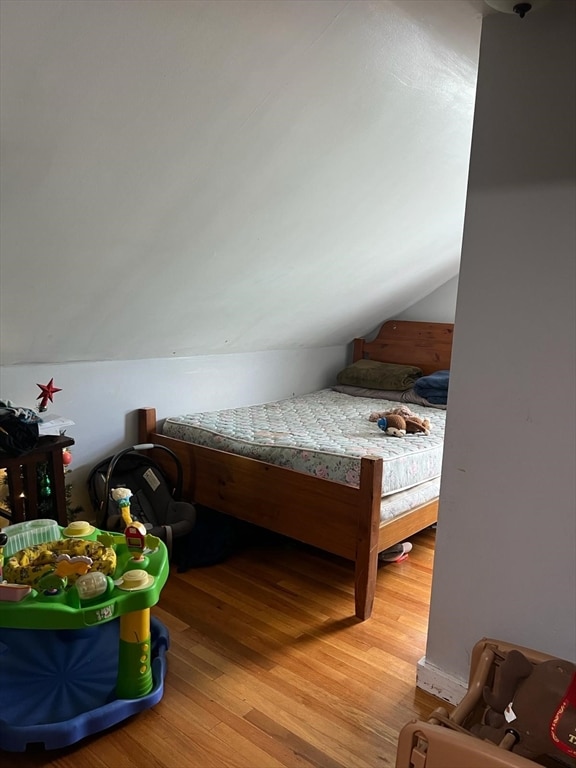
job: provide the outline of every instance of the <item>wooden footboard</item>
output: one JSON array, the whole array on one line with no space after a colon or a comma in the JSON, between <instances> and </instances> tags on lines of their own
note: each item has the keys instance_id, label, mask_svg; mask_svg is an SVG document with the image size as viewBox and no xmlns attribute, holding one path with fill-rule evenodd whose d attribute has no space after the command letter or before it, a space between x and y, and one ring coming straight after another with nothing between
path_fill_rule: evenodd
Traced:
<instances>
[{"instance_id":1,"label":"wooden footboard","mask_svg":"<svg viewBox=\"0 0 576 768\"><path fill-rule=\"evenodd\" d=\"M355 614L361 620L367 619L371 614L374 598L379 551L426 527L435 521L437 504L431 503L380 526L380 509L383 463L381 458L368 456L361 460L360 487L356 488L269 464L265 462L201 446L160 434L156 428L156 411L152 407L138 410L139 441L160 444L173 450L183 464L183 497L230 515L353 561L355 565ZM169 474L173 469L160 450L155 458Z\"/></svg>"}]
</instances>

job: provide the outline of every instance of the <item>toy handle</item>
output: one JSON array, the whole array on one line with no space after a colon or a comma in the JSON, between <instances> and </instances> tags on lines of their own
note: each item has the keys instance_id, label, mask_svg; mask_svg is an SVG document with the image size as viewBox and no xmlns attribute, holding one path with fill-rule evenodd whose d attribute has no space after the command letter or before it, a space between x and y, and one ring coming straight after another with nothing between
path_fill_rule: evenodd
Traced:
<instances>
[{"instance_id":1,"label":"toy handle","mask_svg":"<svg viewBox=\"0 0 576 768\"><path fill-rule=\"evenodd\" d=\"M173 494L176 500L180 499L182 488L183 472L181 463L177 455L170 449L160 444L148 443L144 443L134 445L115 454L110 461L105 479L102 503L102 511L108 503L110 492L110 485L112 474L116 465L121 458L128 453L141 450L159 449L164 451L172 457L176 466L177 476Z\"/></svg>"}]
</instances>

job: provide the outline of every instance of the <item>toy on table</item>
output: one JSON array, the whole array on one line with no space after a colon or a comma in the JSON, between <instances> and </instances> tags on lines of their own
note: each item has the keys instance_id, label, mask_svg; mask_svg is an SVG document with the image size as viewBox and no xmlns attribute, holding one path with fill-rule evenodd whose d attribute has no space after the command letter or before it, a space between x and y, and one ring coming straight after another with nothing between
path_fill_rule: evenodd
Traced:
<instances>
[{"instance_id":1,"label":"toy on table","mask_svg":"<svg viewBox=\"0 0 576 768\"><path fill-rule=\"evenodd\" d=\"M4 551L4 548L8 542L8 536L4 532L0 531L0 583L2 582L3 578Z\"/></svg>"},{"instance_id":2,"label":"toy on table","mask_svg":"<svg viewBox=\"0 0 576 768\"><path fill-rule=\"evenodd\" d=\"M38 581L38 587L43 591L45 595L56 594L60 591L65 589L69 581L73 579L77 581L78 577L85 575L90 570L94 563L91 557L84 555L71 555L66 552L57 556L55 561L53 570L40 577Z\"/></svg>"},{"instance_id":3,"label":"toy on table","mask_svg":"<svg viewBox=\"0 0 576 768\"><path fill-rule=\"evenodd\" d=\"M124 534L126 538L126 542L128 547L133 554L132 559L138 562L144 562L145 558L144 554L146 547L147 532L145 526L136 520L126 527Z\"/></svg>"},{"instance_id":4,"label":"toy on table","mask_svg":"<svg viewBox=\"0 0 576 768\"><path fill-rule=\"evenodd\" d=\"M130 489L123 487L118 487L111 490L112 499L116 502L120 510L120 513L125 526L128 527L133 521L130 512L130 498L132 497L132 493Z\"/></svg>"},{"instance_id":5,"label":"toy on table","mask_svg":"<svg viewBox=\"0 0 576 768\"><path fill-rule=\"evenodd\" d=\"M30 586L4 582L0 582L0 602L18 602L22 600L30 594L32 590Z\"/></svg>"},{"instance_id":6,"label":"toy on table","mask_svg":"<svg viewBox=\"0 0 576 768\"><path fill-rule=\"evenodd\" d=\"M118 505L122 519L125 525L124 533L127 547L132 553L132 560L145 566L145 551L157 549L159 540L158 537L148 534L147 530L144 524L132 518L130 510L130 499L133 495L130 489L123 486L112 489L111 494L112 498Z\"/></svg>"},{"instance_id":7,"label":"toy on table","mask_svg":"<svg viewBox=\"0 0 576 768\"><path fill-rule=\"evenodd\" d=\"M108 543L75 537L42 542L17 551L5 561L4 574L7 580L14 583L27 584L39 592L46 588L51 589L59 585L53 579L62 579L61 589L74 585L77 577L88 570L101 571L107 576L112 576L117 569L117 557L115 548ZM50 583L43 581L45 577L50 579Z\"/></svg>"}]
</instances>

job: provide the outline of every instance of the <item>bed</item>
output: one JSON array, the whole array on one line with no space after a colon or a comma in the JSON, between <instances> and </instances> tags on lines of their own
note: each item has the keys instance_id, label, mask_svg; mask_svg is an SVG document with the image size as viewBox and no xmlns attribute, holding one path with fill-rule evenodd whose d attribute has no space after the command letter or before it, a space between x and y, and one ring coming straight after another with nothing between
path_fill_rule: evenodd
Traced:
<instances>
[{"instance_id":1,"label":"bed","mask_svg":"<svg viewBox=\"0 0 576 768\"><path fill-rule=\"evenodd\" d=\"M297 397L266 405L209 414L192 414L166 419L159 429L155 408L138 409L139 442L156 443L172 449L181 460L184 472L182 497L353 561L355 614L361 621L371 616L378 568L378 553L435 523L437 518L445 411L411 404L413 410L433 423L430 436L409 435L404 438L386 437L368 417L372 411L394 408L399 402L355 396L329 389L301 396L307 408L321 404L322 419L336 423L342 420L340 409L346 410L348 423L354 423L354 435L348 441L351 454L337 453L331 443L320 445L319 454L332 457L330 466L315 455L315 465L306 467L306 456L315 454L307 445L299 447L276 420L279 411L284 411L282 426L295 412ZM383 324L374 340L354 339L353 361L366 360L418 366L425 375L450 368L453 324L389 321ZM231 411L249 413L252 436L264 443L265 453L257 453L247 438L219 431ZM284 430L279 442L281 459L273 458L274 440ZM268 410L266 425L258 421L261 408ZM155 458L162 464L162 451Z\"/></svg>"}]
</instances>

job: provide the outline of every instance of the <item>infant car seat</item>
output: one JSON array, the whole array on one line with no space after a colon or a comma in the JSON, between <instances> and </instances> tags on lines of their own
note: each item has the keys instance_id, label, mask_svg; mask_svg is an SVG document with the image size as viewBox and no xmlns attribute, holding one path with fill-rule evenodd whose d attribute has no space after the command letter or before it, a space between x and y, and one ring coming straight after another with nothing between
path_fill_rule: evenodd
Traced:
<instances>
[{"instance_id":1,"label":"infant car seat","mask_svg":"<svg viewBox=\"0 0 576 768\"><path fill-rule=\"evenodd\" d=\"M143 523L149 532L164 541L171 557L173 540L181 539L191 533L196 523L196 510L193 504L180 501L182 482L182 464L173 451L159 444L147 443L132 446L102 461L93 468L87 480L90 497L96 513L96 524L98 528L113 531L123 531L125 527L117 504L111 497L112 488L127 487L132 493L130 500L130 514L133 520ZM156 448L167 453L176 464L176 485L171 488L158 464L140 452Z\"/></svg>"}]
</instances>

